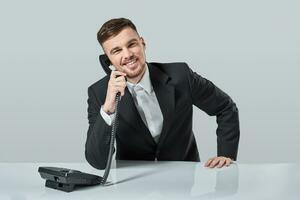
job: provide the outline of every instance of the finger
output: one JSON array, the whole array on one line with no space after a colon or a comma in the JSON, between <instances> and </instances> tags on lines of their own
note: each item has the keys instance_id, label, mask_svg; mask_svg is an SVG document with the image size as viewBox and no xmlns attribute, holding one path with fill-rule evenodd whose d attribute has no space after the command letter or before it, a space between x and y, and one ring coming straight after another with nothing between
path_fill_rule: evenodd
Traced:
<instances>
[{"instance_id":1,"label":"finger","mask_svg":"<svg viewBox=\"0 0 300 200\"><path fill-rule=\"evenodd\" d=\"M125 90L123 86L118 86L116 87L115 88L115 93L116 95L119 91L123 97L124 93Z\"/></svg>"},{"instance_id":2,"label":"finger","mask_svg":"<svg viewBox=\"0 0 300 200\"><path fill-rule=\"evenodd\" d=\"M226 161L226 166L228 166L234 162L229 158L227 158Z\"/></svg>"},{"instance_id":3,"label":"finger","mask_svg":"<svg viewBox=\"0 0 300 200\"><path fill-rule=\"evenodd\" d=\"M111 76L109 76L115 78L117 76L126 76L126 74L122 72L116 70L111 72Z\"/></svg>"},{"instance_id":4,"label":"finger","mask_svg":"<svg viewBox=\"0 0 300 200\"><path fill-rule=\"evenodd\" d=\"M211 168L213 168L219 163L220 159L218 157L214 159L209 166Z\"/></svg>"},{"instance_id":5,"label":"finger","mask_svg":"<svg viewBox=\"0 0 300 200\"><path fill-rule=\"evenodd\" d=\"M116 95L117 94L118 94L119 92L120 96L124 96L124 89L123 91L121 88L117 89Z\"/></svg>"},{"instance_id":6,"label":"finger","mask_svg":"<svg viewBox=\"0 0 300 200\"><path fill-rule=\"evenodd\" d=\"M207 167L208 167L213 160L215 158L211 158L209 159L208 159L204 166Z\"/></svg>"},{"instance_id":7,"label":"finger","mask_svg":"<svg viewBox=\"0 0 300 200\"><path fill-rule=\"evenodd\" d=\"M216 166L219 168L223 167L226 162L226 159L220 159L219 164Z\"/></svg>"},{"instance_id":8,"label":"finger","mask_svg":"<svg viewBox=\"0 0 300 200\"><path fill-rule=\"evenodd\" d=\"M210 166L208 165L213 161L209 159L210 160L207 160L204 166L206 167Z\"/></svg>"},{"instance_id":9,"label":"finger","mask_svg":"<svg viewBox=\"0 0 300 200\"><path fill-rule=\"evenodd\" d=\"M115 86L116 91L117 89L117 93L120 92L122 97L125 93L125 87L127 86L121 85L118 86Z\"/></svg>"},{"instance_id":10,"label":"finger","mask_svg":"<svg viewBox=\"0 0 300 200\"><path fill-rule=\"evenodd\" d=\"M126 86L126 82L116 82L112 85L114 85L114 87L121 87L125 88Z\"/></svg>"},{"instance_id":11,"label":"finger","mask_svg":"<svg viewBox=\"0 0 300 200\"><path fill-rule=\"evenodd\" d=\"M127 82L125 80L125 76L120 76L115 78L115 82Z\"/></svg>"},{"instance_id":12,"label":"finger","mask_svg":"<svg viewBox=\"0 0 300 200\"><path fill-rule=\"evenodd\" d=\"M121 96L124 96L125 92L124 88L123 88L120 90Z\"/></svg>"}]
</instances>

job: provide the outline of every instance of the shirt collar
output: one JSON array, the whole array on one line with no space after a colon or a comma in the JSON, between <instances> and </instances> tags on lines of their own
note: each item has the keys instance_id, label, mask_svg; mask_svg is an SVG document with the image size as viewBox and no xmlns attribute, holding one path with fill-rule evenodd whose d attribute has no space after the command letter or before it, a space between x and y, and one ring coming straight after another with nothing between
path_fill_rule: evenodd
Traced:
<instances>
[{"instance_id":1,"label":"shirt collar","mask_svg":"<svg viewBox=\"0 0 300 200\"><path fill-rule=\"evenodd\" d=\"M136 84L131 83L127 81L126 83L130 91L131 93L133 89L136 85L137 85L141 86L146 92L150 94L151 93L153 89L152 84L150 78L149 71L147 63L145 63L145 65L146 69L144 74L140 81Z\"/></svg>"}]
</instances>

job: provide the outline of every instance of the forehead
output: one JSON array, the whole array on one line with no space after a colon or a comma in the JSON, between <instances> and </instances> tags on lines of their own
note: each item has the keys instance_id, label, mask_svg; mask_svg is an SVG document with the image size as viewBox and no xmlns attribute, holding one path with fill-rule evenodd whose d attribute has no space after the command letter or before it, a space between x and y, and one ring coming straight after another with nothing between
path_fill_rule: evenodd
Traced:
<instances>
[{"instance_id":1,"label":"forehead","mask_svg":"<svg viewBox=\"0 0 300 200\"><path fill-rule=\"evenodd\" d=\"M114 48L116 47L120 47L126 45L130 40L135 39L139 39L139 34L138 36L137 32L130 28L125 28L118 34L110 38L103 43L103 47L105 51L109 51Z\"/></svg>"}]
</instances>

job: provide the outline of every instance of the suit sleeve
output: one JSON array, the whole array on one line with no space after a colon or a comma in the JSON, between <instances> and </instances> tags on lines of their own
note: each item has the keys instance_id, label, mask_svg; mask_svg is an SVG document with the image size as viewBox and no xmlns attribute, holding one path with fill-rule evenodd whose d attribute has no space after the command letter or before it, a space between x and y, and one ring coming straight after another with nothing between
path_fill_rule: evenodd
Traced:
<instances>
[{"instance_id":1,"label":"suit sleeve","mask_svg":"<svg viewBox=\"0 0 300 200\"><path fill-rule=\"evenodd\" d=\"M111 127L106 124L100 113L102 103L99 104L96 100L96 96L91 86L88 90L88 116L89 126L87 134L87 138L85 146L85 157L89 164L98 169L105 169L109 150L110 139Z\"/></svg>"},{"instance_id":2,"label":"suit sleeve","mask_svg":"<svg viewBox=\"0 0 300 200\"><path fill-rule=\"evenodd\" d=\"M239 139L240 134L239 121L238 109L236 105L230 97L224 92L216 86L210 81L202 77L187 67L189 84L192 98L193 104L211 116L216 116L216 120L218 125L216 132L217 136L217 152L218 156L222 156L229 157L236 160L237 156Z\"/></svg>"}]
</instances>

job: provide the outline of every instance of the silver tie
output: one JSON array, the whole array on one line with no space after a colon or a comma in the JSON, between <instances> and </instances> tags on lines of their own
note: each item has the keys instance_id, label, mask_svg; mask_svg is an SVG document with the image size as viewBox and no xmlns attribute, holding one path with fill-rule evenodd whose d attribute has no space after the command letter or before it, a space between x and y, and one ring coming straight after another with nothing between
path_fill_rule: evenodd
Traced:
<instances>
[{"instance_id":1,"label":"silver tie","mask_svg":"<svg viewBox=\"0 0 300 200\"><path fill-rule=\"evenodd\" d=\"M133 86L133 90L132 95L139 113L143 121L148 128L155 141L158 142L162 127L162 120L163 122L162 116L158 114L160 113L154 112L158 109L154 109L158 106L159 106L155 95L152 95L148 94L146 90L139 85Z\"/></svg>"}]
</instances>

